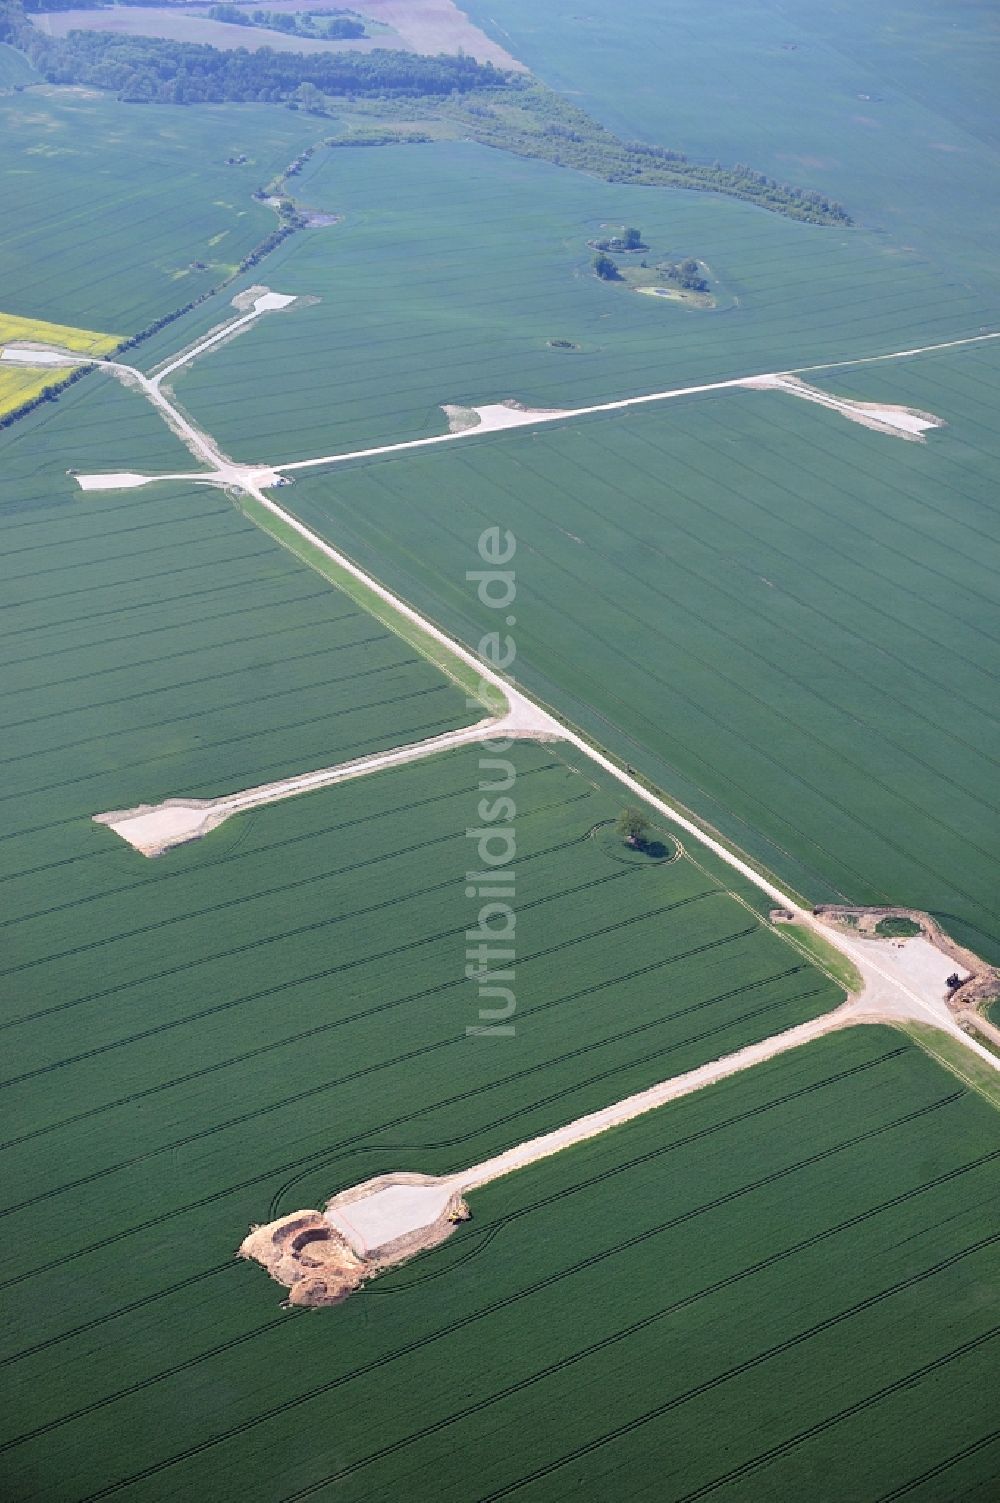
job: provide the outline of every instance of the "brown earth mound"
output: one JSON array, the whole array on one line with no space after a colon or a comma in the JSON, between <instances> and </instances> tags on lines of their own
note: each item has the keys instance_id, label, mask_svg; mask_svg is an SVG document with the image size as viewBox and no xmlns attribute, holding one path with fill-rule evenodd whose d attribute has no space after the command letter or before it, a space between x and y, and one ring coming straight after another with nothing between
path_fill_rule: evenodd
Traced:
<instances>
[{"instance_id":1,"label":"brown earth mound","mask_svg":"<svg viewBox=\"0 0 1000 1503\"><path fill-rule=\"evenodd\" d=\"M300 1211L263 1226L254 1226L240 1247L238 1255L259 1262L278 1283L289 1287L289 1304L319 1306L339 1303L360 1286L369 1271L363 1259L359 1258L318 1211Z\"/></svg>"},{"instance_id":2,"label":"brown earth mound","mask_svg":"<svg viewBox=\"0 0 1000 1503\"><path fill-rule=\"evenodd\" d=\"M406 1262L419 1253L437 1246L455 1230L455 1225L470 1218L469 1207L458 1192L453 1193L437 1220L405 1231L366 1254L356 1252L322 1212L303 1209L265 1225L252 1226L236 1255L257 1262L278 1282L289 1289L288 1304L296 1306L322 1306L338 1304L380 1272ZM393 1184L434 1182L424 1175L390 1174L340 1193L329 1205L346 1204Z\"/></svg>"}]
</instances>

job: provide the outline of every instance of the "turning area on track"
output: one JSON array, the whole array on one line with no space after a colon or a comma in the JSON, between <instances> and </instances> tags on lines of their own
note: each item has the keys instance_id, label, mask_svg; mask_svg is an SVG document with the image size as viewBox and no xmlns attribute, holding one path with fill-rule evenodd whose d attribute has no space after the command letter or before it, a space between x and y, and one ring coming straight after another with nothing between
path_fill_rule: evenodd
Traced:
<instances>
[{"instance_id":1,"label":"turning area on track","mask_svg":"<svg viewBox=\"0 0 1000 1503\"><path fill-rule=\"evenodd\" d=\"M482 741L512 739L552 740L562 738L562 729L552 717L519 699L504 716L488 718L438 736L329 767L307 772L210 800L171 798L157 805L142 805L126 810L111 811L93 816L94 822L108 827L142 854L153 858L176 846L206 836L232 816L265 806Z\"/></svg>"}]
</instances>

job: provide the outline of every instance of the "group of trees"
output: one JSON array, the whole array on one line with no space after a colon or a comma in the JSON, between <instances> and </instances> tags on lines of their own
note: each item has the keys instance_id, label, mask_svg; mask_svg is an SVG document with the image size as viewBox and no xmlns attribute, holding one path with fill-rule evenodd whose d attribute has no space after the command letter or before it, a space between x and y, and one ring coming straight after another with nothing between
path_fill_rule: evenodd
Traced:
<instances>
[{"instance_id":1,"label":"group of trees","mask_svg":"<svg viewBox=\"0 0 1000 1503\"><path fill-rule=\"evenodd\" d=\"M644 812L633 806L628 806L621 811L616 822L616 830L630 846L641 848L645 845L650 828L650 822Z\"/></svg>"},{"instance_id":2,"label":"group of trees","mask_svg":"<svg viewBox=\"0 0 1000 1503\"><path fill-rule=\"evenodd\" d=\"M642 241L640 230L634 227L625 227L620 236L612 236L592 243L599 252L629 253L646 249Z\"/></svg>"},{"instance_id":3,"label":"group of trees","mask_svg":"<svg viewBox=\"0 0 1000 1503\"><path fill-rule=\"evenodd\" d=\"M622 251L644 249L638 241L639 231L630 229L621 237L612 237L606 241L595 242L598 248L593 258L592 267L598 278L608 281L621 280L621 272L608 250ZM703 293L709 290L709 283L702 273L700 263L692 257L678 262L663 262L655 269L665 279L688 291ZM648 264L644 260L641 264L644 268Z\"/></svg>"},{"instance_id":4,"label":"group of trees","mask_svg":"<svg viewBox=\"0 0 1000 1503\"><path fill-rule=\"evenodd\" d=\"M251 10L232 4L211 5L207 13L209 19L230 24L268 29L305 37L347 40L363 38L367 35L364 22L357 17L338 10L320 8L306 12L282 12L259 9Z\"/></svg>"},{"instance_id":5,"label":"group of trees","mask_svg":"<svg viewBox=\"0 0 1000 1503\"><path fill-rule=\"evenodd\" d=\"M517 116L509 107L502 114L482 109L478 98L474 111L461 108L462 122L475 140L522 156L540 159L598 176L606 181L627 183L637 186L667 186L716 193L741 199L797 220L820 224L849 225L853 222L842 206L821 194L782 184L741 164L734 166L690 162L684 154L665 147L624 141L578 107L532 79L509 80L508 98L520 106Z\"/></svg>"},{"instance_id":6,"label":"group of trees","mask_svg":"<svg viewBox=\"0 0 1000 1503\"><path fill-rule=\"evenodd\" d=\"M657 269L666 279L673 282L685 290L702 293L708 291L708 281L702 274L699 262L691 257L682 261L662 263Z\"/></svg>"},{"instance_id":7,"label":"group of trees","mask_svg":"<svg viewBox=\"0 0 1000 1503\"><path fill-rule=\"evenodd\" d=\"M594 272L600 279L612 281L621 279L619 270L614 260L605 251L598 251L594 256L592 264Z\"/></svg>"},{"instance_id":8,"label":"group of trees","mask_svg":"<svg viewBox=\"0 0 1000 1503\"><path fill-rule=\"evenodd\" d=\"M435 139L430 133L419 131L402 131L384 128L367 131L353 131L348 136L327 138L325 144L332 148L363 147L378 147L390 145L421 144L429 144Z\"/></svg>"}]
</instances>

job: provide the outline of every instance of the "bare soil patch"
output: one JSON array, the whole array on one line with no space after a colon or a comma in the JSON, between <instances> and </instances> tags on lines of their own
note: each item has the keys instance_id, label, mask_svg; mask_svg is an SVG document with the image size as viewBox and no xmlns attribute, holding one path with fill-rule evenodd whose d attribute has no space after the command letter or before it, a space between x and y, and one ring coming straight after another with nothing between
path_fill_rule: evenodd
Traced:
<instances>
[{"instance_id":1,"label":"bare soil patch","mask_svg":"<svg viewBox=\"0 0 1000 1503\"><path fill-rule=\"evenodd\" d=\"M264 284L255 284L235 294L230 301L232 306L242 313L248 312L252 309L257 298L265 295L271 290ZM225 325L220 323L212 328L205 337L210 337ZM172 355L171 360L177 357ZM183 350L177 353L183 354Z\"/></svg>"},{"instance_id":2,"label":"bare soil patch","mask_svg":"<svg viewBox=\"0 0 1000 1503\"><path fill-rule=\"evenodd\" d=\"M876 403L845 398L810 384L791 374L781 373L748 378L743 384L750 389L779 391L830 408L849 420L876 431L911 442L926 442L924 432L945 426L944 420L932 413L900 404Z\"/></svg>"},{"instance_id":3,"label":"bare soil patch","mask_svg":"<svg viewBox=\"0 0 1000 1503\"><path fill-rule=\"evenodd\" d=\"M948 1000L949 1010L957 1016L966 1010L973 1009L996 997L1000 991L1000 972L974 952L956 942L929 913L898 906L869 906L821 905L813 910L815 914L845 931L885 943L907 944L907 939L887 940L878 934L878 925L888 919L907 919L919 926L922 933L942 952L956 962L957 969L967 977L953 991Z\"/></svg>"},{"instance_id":4,"label":"bare soil patch","mask_svg":"<svg viewBox=\"0 0 1000 1503\"><path fill-rule=\"evenodd\" d=\"M478 411L474 408L453 404L441 404L448 421L449 432L454 433L463 432L479 426L481 421Z\"/></svg>"},{"instance_id":5,"label":"bare soil patch","mask_svg":"<svg viewBox=\"0 0 1000 1503\"><path fill-rule=\"evenodd\" d=\"M266 1225L252 1226L237 1255L258 1262L278 1282L289 1289L289 1305L318 1307L339 1304L367 1281L448 1239L457 1225L471 1216L459 1190L450 1190L433 1177L409 1173L390 1174L343 1191L329 1202L325 1212L300 1210ZM339 1219L350 1227L350 1207L361 1201L369 1202L381 1192L408 1188L436 1190L441 1210L426 1224L415 1228L404 1210L396 1227L391 1212L375 1223L382 1228L374 1246L365 1235L340 1228Z\"/></svg>"},{"instance_id":6,"label":"bare soil patch","mask_svg":"<svg viewBox=\"0 0 1000 1503\"><path fill-rule=\"evenodd\" d=\"M318 1211L300 1211L263 1226L253 1226L238 1251L238 1256L259 1262L275 1280L290 1290L288 1304L317 1306L338 1304L362 1284L366 1275L365 1261L359 1258Z\"/></svg>"},{"instance_id":7,"label":"bare soil patch","mask_svg":"<svg viewBox=\"0 0 1000 1503\"><path fill-rule=\"evenodd\" d=\"M526 71L520 62L478 28L453 0L365 0L357 6L359 14L389 26L416 51L433 55L439 52L455 54L462 50L481 63L490 62L499 67ZM314 0L294 0L294 8L308 8Z\"/></svg>"}]
</instances>

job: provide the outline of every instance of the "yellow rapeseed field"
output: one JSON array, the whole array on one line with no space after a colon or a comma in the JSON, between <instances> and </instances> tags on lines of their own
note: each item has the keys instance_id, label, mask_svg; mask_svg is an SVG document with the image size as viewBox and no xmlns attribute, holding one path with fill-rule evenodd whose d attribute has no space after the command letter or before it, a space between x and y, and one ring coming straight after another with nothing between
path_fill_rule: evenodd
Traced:
<instances>
[{"instance_id":1,"label":"yellow rapeseed field","mask_svg":"<svg viewBox=\"0 0 1000 1503\"><path fill-rule=\"evenodd\" d=\"M38 396L44 388L62 381L71 373L72 367L26 367L1 364L0 369L0 417Z\"/></svg>"},{"instance_id":2,"label":"yellow rapeseed field","mask_svg":"<svg viewBox=\"0 0 1000 1503\"><path fill-rule=\"evenodd\" d=\"M121 336L101 333L0 312L0 346L13 341L27 341L48 344L78 352L96 356L102 356L112 351L120 341Z\"/></svg>"}]
</instances>

